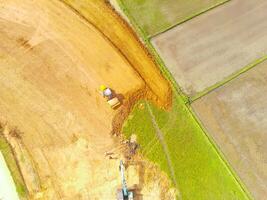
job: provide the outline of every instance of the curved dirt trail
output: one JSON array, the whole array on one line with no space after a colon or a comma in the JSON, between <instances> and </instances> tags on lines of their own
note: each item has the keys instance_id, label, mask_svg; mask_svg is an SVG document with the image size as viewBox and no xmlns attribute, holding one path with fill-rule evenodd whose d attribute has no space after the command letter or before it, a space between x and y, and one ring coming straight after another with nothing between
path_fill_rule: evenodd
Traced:
<instances>
[{"instance_id":1,"label":"curved dirt trail","mask_svg":"<svg viewBox=\"0 0 267 200\"><path fill-rule=\"evenodd\" d=\"M112 149L118 158L122 155L116 147L118 142L111 137L112 121L117 111L112 110L102 98L97 90L100 84L105 84L114 89L117 93L127 97L146 87L144 82L120 53L104 38L102 34L59 1L55 0L40 0L36 1L26 0L0 0L0 7L0 112L1 120L19 129L22 133L22 140L30 154L37 170L41 185L38 197L42 199L114 199L116 190L119 186L118 160L107 160L103 153Z\"/></svg>"}]
</instances>

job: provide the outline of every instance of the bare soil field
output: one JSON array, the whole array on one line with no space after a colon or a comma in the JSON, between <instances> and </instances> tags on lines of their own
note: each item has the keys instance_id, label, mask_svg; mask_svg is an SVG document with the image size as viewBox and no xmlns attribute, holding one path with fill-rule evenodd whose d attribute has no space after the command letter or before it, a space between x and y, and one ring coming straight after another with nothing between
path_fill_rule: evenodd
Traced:
<instances>
[{"instance_id":1,"label":"bare soil field","mask_svg":"<svg viewBox=\"0 0 267 200\"><path fill-rule=\"evenodd\" d=\"M169 93L168 83L160 76L159 70L153 70L154 64L144 50L140 55L136 52L132 53L143 59L145 64L150 63L149 69L154 76L149 78L136 69L125 55L98 29L61 2L57 0L48 1L44 0L33 1L7 0L0 2L0 105L0 121L12 127L17 127L21 133L20 137L32 160L40 185L40 191L35 191L29 195L31 199L43 199L47 200L62 199L115 199L116 192L120 185L118 169L119 160L122 156L119 140L110 134L114 128L114 119L125 105L119 110L112 110L98 92L99 85L104 84L108 85L124 98L122 102L128 102L131 96L151 89L151 98L161 100L163 105L167 104ZM163 184L167 185L163 175L157 175L158 180L142 184L140 193L144 195L143 199L161 199ZM140 177L140 168L131 169L133 180L129 177L129 185L137 184L144 179L146 168L144 167ZM106 151L111 151L115 154L117 159L108 160L104 155ZM155 83L160 82L158 91L154 91ZM138 44L137 48L142 48L138 41L131 46ZM152 190L156 196L148 196ZM125 31L125 40L130 32ZM136 64L141 65L142 59ZM165 187L163 192L168 194ZM96 11L91 8L91 13Z\"/></svg>"},{"instance_id":2,"label":"bare soil field","mask_svg":"<svg viewBox=\"0 0 267 200\"><path fill-rule=\"evenodd\" d=\"M267 195L267 149L266 144L267 140L267 136L266 132L267 128L267 121L266 117L267 113L267 108L266 104L267 100L267 62L264 62L232 81L196 101L192 105L194 110L197 114L209 133L218 145L225 156L253 196L258 200L265 200Z\"/></svg>"},{"instance_id":3,"label":"bare soil field","mask_svg":"<svg viewBox=\"0 0 267 200\"><path fill-rule=\"evenodd\" d=\"M172 92L170 87L167 81L161 76L161 72L155 62L153 58L144 47L142 43L139 41L138 37L135 33L123 19L117 14L112 6L107 2L109 1L97 0L93 1L89 0L61 0L72 8L76 10L81 16L87 20L97 28L111 43L115 45L118 50L127 60L136 71L143 79L147 87L153 95L146 94L156 102L159 106L166 107L170 104L172 96Z\"/></svg>"},{"instance_id":4,"label":"bare soil field","mask_svg":"<svg viewBox=\"0 0 267 200\"><path fill-rule=\"evenodd\" d=\"M172 74L185 93L192 97L197 93L202 91L206 88L211 86L252 62L266 55L267 53L267 24L266 20L267 14L267 2L264 0L257 0L253 1L245 0L235 0L227 3L190 20L164 33L152 38L152 42Z\"/></svg>"}]
</instances>

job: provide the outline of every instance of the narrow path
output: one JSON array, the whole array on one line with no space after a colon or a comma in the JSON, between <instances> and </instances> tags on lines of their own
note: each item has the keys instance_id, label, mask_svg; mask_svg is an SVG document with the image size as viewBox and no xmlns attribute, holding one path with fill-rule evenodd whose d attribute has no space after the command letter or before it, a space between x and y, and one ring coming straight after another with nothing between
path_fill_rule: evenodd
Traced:
<instances>
[{"instance_id":1,"label":"narrow path","mask_svg":"<svg viewBox=\"0 0 267 200\"><path fill-rule=\"evenodd\" d=\"M205 96L210 93L216 89L221 87L228 83L237 78L241 75L247 72L257 66L263 62L267 60L267 55L266 55L262 57L258 59L257 59L250 63L246 66L235 72L222 80L198 93L194 96L190 98L190 103L192 103L202 97Z\"/></svg>"},{"instance_id":2,"label":"narrow path","mask_svg":"<svg viewBox=\"0 0 267 200\"><path fill-rule=\"evenodd\" d=\"M147 102L146 101L146 105L148 109L149 113L150 114L152 123L155 130L158 138L163 148L164 153L166 156L168 166L170 170L171 176L172 179L175 186L177 190L177 192L179 199L182 199L182 197L175 178L175 173L171 160L167 144L165 142L163 134L160 129L157 123L154 115L151 109L151 108Z\"/></svg>"}]
</instances>

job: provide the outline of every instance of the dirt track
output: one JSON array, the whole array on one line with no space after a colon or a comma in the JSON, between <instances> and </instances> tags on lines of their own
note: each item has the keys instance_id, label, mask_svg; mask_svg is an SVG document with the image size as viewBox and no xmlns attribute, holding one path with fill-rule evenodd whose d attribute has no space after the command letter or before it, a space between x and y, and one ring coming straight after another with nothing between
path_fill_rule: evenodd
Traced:
<instances>
[{"instance_id":1,"label":"dirt track","mask_svg":"<svg viewBox=\"0 0 267 200\"><path fill-rule=\"evenodd\" d=\"M198 93L218 82L235 72L267 54L266 38L267 30L266 22L267 12L267 4L265 0L234 0L198 16L187 22L177 26L170 30L153 38L152 41L157 48L164 61L178 83L187 95L192 96Z\"/></svg>"},{"instance_id":2,"label":"dirt track","mask_svg":"<svg viewBox=\"0 0 267 200\"><path fill-rule=\"evenodd\" d=\"M54 0L49 1L43 0L33 1L7 0L0 2L0 59L0 105L1 121L7 122L11 126L16 126L22 133L22 139L34 162L39 176L42 190L42 199L114 199L117 188L119 184L118 177L118 160L109 160L104 157L104 152L112 150L119 158L122 154L117 147L118 143L111 137L113 119L117 111L111 110L99 94L97 90L100 84L107 84L127 100L129 96L146 87L146 77L140 77L125 58L98 30L76 14L61 2ZM156 183L150 190L160 190ZM155 77L148 79L153 82L153 78L157 79L160 74L156 73ZM138 178L136 170L132 170ZM163 87L162 92L168 89ZM149 194L150 189L145 188ZM161 198L159 196L152 199Z\"/></svg>"},{"instance_id":3,"label":"dirt track","mask_svg":"<svg viewBox=\"0 0 267 200\"><path fill-rule=\"evenodd\" d=\"M267 108L266 104L267 100L267 62L264 62L232 81L228 83L224 86L201 98L193 103L193 107L203 123L220 148L223 153L253 196L258 200L265 200L267 195L267 149L266 144L267 140L267 136L266 132L267 128L267 121L266 117L267 113Z\"/></svg>"}]
</instances>

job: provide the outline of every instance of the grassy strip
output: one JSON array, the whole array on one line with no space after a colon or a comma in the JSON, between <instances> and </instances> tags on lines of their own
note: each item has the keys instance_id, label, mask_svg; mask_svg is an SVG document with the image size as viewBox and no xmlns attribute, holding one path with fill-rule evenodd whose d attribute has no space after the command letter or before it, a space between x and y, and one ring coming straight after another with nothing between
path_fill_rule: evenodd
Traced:
<instances>
[{"instance_id":1,"label":"grassy strip","mask_svg":"<svg viewBox=\"0 0 267 200\"><path fill-rule=\"evenodd\" d=\"M214 147L207 137L203 137L203 131L190 112L179 95L175 95L173 101L173 105L170 111L161 110L152 104L142 101L137 104L134 108L128 119L125 123L123 128L123 132L128 139L133 133L137 136L137 140L140 145L140 150L143 156L156 164L171 177L174 175L175 180L177 184L181 198L177 199L195 199L199 200L214 199L219 200L248 199L246 195L242 190L234 178L223 160L218 155ZM158 127L163 135L163 137L169 151L169 157L173 166L174 174L168 166L168 161L163 148L159 140L149 112L149 106L155 118Z\"/></svg>"},{"instance_id":2,"label":"grassy strip","mask_svg":"<svg viewBox=\"0 0 267 200\"><path fill-rule=\"evenodd\" d=\"M153 37L157 37L159 35L168 31L173 28L190 20L198 16L215 8L225 4L226 3L230 2L232 0L227 0L220 2L209 7L200 11L200 12L195 13L190 16L186 17L184 20L177 22L177 23L170 26L165 29L155 33L153 35L149 35L149 38L152 39Z\"/></svg>"},{"instance_id":3,"label":"grassy strip","mask_svg":"<svg viewBox=\"0 0 267 200\"><path fill-rule=\"evenodd\" d=\"M119 5L127 17L128 17L135 29L141 37L149 50L156 60L165 77L171 81L175 93L176 99L173 104L178 103L181 110L186 110L191 113L186 115L190 119L192 118L195 120L188 120L191 122L188 124L184 124L183 127L190 127L192 126L196 128L195 126L197 123L199 137L204 141L208 141L207 145L211 145L211 146L215 153L214 156L221 161L221 165L225 167L225 171L229 172L228 176L233 178L233 179L236 184L235 186L238 191L242 191L243 199L252 199L249 193L227 162L223 155L217 147L212 139L206 134L205 130L200 123L195 115L191 110L191 107L187 104L189 101L188 97L183 94L181 89L176 83L172 75L167 69L164 64L164 63L151 43L149 38L147 34L142 30L136 22L131 16L121 0L118 0ZM142 152L151 160L155 162L165 171L169 174L169 169L166 169L165 161L163 160L164 156L157 156L162 154L161 146L160 148L156 142L156 149L151 149L153 155L146 155L148 153ZM147 141L155 140L151 132L150 128L146 126L147 129L143 130L142 127L140 131L141 135L144 135L148 138L142 138L142 136L139 137L139 142L144 144L140 146L151 145ZM125 129L126 136L127 134L131 134L129 130L133 131L138 126L138 122L134 122L131 126L132 128ZM191 194L194 190L190 189L190 184L197 183L196 179L192 178L190 182L186 181L187 185L186 190L190 190ZM181 123L185 122L189 119L185 119L183 114L179 115L175 112L173 112L175 117L176 115ZM157 113L158 120L164 120L168 114L161 112L163 113ZM142 123L143 124L147 125L148 120L140 118ZM133 113L130 118L133 118L138 112L134 109ZM170 129L175 130L178 124L174 124ZM176 144L170 150L177 151ZM178 133L183 134L180 129L177 133L173 135L177 135ZM183 147L179 153L183 153L185 151ZM207 185L212 185L212 180L211 182L207 181ZM224 188L224 185L218 185L218 187ZM215 176L221 173L220 171L217 171L218 174L213 175ZM219 196L224 197L222 192L222 194L218 194ZM206 188L203 184L201 189ZM199 171L195 175L199 176ZM143 115L139 116L140 117L146 114L144 112ZM199 152L193 152L197 154ZM202 156L206 156L204 153ZM177 183L180 179L178 178ZM179 163L176 164L179 166ZM190 174L190 171L187 173ZM201 156L200 154L197 155ZM129 124L129 122L126 123ZM194 136L191 137L194 138Z\"/></svg>"},{"instance_id":4,"label":"grassy strip","mask_svg":"<svg viewBox=\"0 0 267 200\"><path fill-rule=\"evenodd\" d=\"M221 81L220 81L213 85L207 88L201 92L197 94L191 98L190 99L190 103L191 103L204 96L216 89L226 84L239 76L244 73L248 71L266 60L267 60L267 55L266 55L262 57L261 58L254 61L245 67L229 76Z\"/></svg>"},{"instance_id":5,"label":"grassy strip","mask_svg":"<svg viewBox=\"0 0 267 200\"><path fill-rule=\"evenodd\" d=\"M168 146L165 142L165 140L163 134L158 126L158 123L156 122L156 118L153 113L151 106L146 102L147 108L149 109L147 109L150 115L151 121L152 119L153 126L157 135L157 138L161 144L163 151L165 155L165 157L167 161L168 167L170 171L170 175L174 184L177 189L178 187L175 176L175 171L173 167L172 159L171 159L169 151Z\"/></svg>"},{"instance_id":6,"label":"grassy strip","mask_svg":"<svg viewBox=\"0 0 267 200\"><path fill-rule=\"evenodd\" d=\"M125 6L123 2L123 0L117 0L118 3L120 7L125 14L128 18L136 31L141 38L151 54L152 54L160 69L163 74L172 84L171 84L173 88L176 92L180 94L184 101L187 103L189 102L189 97L188 97L183 93L181 88L177 85L173 76L170 72L165 66L164 62L163 61L152 44L151 43L149 37L146 33L146 32L142 30L142 29L135 20L130 14Z\"/></svg>"},{"instance_id":7,"label":"grassy strip","mask_svg":"<svg viewBox=\"0 0 267 200\"><path fill-rule=\"evenodd\" d=\"M201 128L203 132L206 136L209 141L224 164L229 172L234 178L237 183L238 183L242 190L246 195L248 199L252 200L253 198L251 194L247 189L245 185L243 183L241 179L237 175L231 165L226 161L226 157L225 156L217 147L214 140L213 139L208 133L207 135L207 130L202 126L202 122L200 120L197 116L197 115L189 104L186 104L188 108L191 113L191 114L195 120Z\"/></svg>"},{"instance_id":8,"label":"grassy strip","mask_svg":"<svg viewBox=\"0 0 267 200\"><path fill-rule=\"evenodd\" d=\"M185 0L164 0L166 1L158 0L140 0L136 1L128 0L122 0L125 6L129 11L132 16L138 23L141 27L143 31L147 34L149 38L153 37L168 30L197 16L208 11L231 0L208 0L204 1L200 0L191 1Z\"/></svg>"},{"instance_id":9,"label":"grassy strip","mask_svg":"<svg viewBox=\"0 0 267 200\"><path fill-rule=\"evenodd\" d=\"M2 153L4 157L6 162L16 186L16 189L20 197L22 198L27 196L27 192L25 184L15 159L11 148L7 142L2 134L0 132L0 150Z\"/></svg>"}]
</instances>

